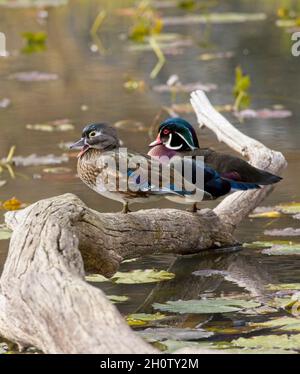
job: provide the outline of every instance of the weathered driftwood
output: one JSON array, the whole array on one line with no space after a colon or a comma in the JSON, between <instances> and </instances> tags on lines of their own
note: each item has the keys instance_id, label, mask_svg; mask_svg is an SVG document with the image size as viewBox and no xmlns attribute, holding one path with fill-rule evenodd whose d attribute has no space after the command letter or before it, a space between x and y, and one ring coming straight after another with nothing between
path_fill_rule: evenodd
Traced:
<instances>
[{"instance_id":1,"label":"weathered driftwood","mask_svg":"<svg viewBox=\"0 0 300 374\"><path fill-rule=\"evenodd\" d=\"M270 189L264 188L258 191L236 193L228 197L213 210L206 209L196 214L178 210L150 210L127 214L101 214L86 207L76 196L69 194L40 201L21 211L6 213L6 222L13 231L6 263L0 280L0 334L22 346L33 345L47 353L148 353L157 351L142 340L127 326L122 317L101 291L85 282L84 277L85 271L91 271L110 276L115 272L123 259L154 253L165 253L188 254L211 248L235 245L233 233L236 226L264 197ZM199 123L206 126L216 133L218 139L248 157L251 163L279 174L286 164L284 157L280 153L270 150L260 143L242 134L228 123L210 104L203 92L198 91L192 94L192 104L197 114Z\"/></svg>"}]
</instances>

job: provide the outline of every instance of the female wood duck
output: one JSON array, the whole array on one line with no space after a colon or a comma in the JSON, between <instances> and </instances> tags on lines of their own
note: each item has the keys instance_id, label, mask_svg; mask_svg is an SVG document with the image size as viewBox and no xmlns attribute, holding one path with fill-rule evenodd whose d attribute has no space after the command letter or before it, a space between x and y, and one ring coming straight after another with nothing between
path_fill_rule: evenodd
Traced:
<instances>
[{"instance_id":1,"label":"female wood duck","mask_svg":"<svg viewBox=\"0 0 300 374\"><path fill-rule=\"evenodd\" d=\"M241 190L258 189L262 185L266 185L279 182L282 178L260 169L254 167L242 159L226 154L219 153L211 149L200 149L195 130L185 119L177 118L169 118L160 125L157 138L148 146L152 147L148 153L151 157L160 158L166 155L170 160L175 156L192 156L193 160L197 156L203 156L205 165L204 182L204 190L209 193L215 198L222 196L230 192ZM194 168L197 169L198 165L194 160ZM198 210L195 203L192 210ZM169 197L170 201L175 198Z\"/></svg>"},{"instance_id":2,"label":"female wood duck","mask_svg":"<svg viewBox=\"0 0 300 374\"><path fill-rule=\"evenodd\" d=\"M119 201L123 203L123 213L129 213L129 203L140 202L148 202L172 195L182 198L193 195L197 199L204 196L209 199L210 195L199 189L192 192L186 188L178 187L174 184L176 170L173 169L172 179L162 176L161 164L156 160L148 156L128 151L124 148L120 148L119 140L115 129L105 124L91 124L86 126L83 130L81 139L72 145L71 148L80 147L81 151L78 155L78 163L77 167L79 176L86 185L98 193L111 199Z\"/></svg>"}]
</instances>

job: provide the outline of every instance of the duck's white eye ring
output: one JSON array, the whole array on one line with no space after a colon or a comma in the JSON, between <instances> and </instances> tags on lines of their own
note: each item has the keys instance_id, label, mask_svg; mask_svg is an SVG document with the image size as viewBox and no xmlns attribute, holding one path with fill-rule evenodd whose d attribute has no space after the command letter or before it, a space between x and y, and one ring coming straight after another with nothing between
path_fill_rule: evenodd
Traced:
<instances>
[{"instance_id":1,"label":"duck's white eye ring","mask_svg":"<svg viewBox=\"0 0 300 374\"><path fill-rule=\"evenodd\" d=\"M96 131L92 131L89 135L89 137L94 137L98 134L97 133Z\"/></svg>"}]
</instances>

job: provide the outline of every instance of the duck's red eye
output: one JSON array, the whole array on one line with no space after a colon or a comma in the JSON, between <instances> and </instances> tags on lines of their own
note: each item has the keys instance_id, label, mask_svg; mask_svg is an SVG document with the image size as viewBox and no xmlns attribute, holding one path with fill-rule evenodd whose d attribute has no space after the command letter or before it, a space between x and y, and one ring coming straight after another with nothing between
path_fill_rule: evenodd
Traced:
<instances>
[{"instance_id":1,"label":"duck's red eye","mask_svg":"<svg viewBox=\"0 0 300 374\"><path fill-rule=\"evenodd\" d=\"M171 132L167 129L164 129L163 132L163 134L167 135Z\"/></svg>"}]
</instances>

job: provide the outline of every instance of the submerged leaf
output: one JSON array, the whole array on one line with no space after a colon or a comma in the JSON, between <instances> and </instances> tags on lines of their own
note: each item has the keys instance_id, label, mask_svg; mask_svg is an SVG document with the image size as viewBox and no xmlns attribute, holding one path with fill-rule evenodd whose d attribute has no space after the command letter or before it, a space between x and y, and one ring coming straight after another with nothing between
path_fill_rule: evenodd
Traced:
<instances>
[{"instance_id":1,"label":"submerged leaf","mask_svg":"<svg viewBox=\"0 0 300 374\"><path fill-rule=\"evenodd\" d=\"M163 270L159 271L154 269L148 269L142 270L138 269L128 272L118 272L114 275L112 279L115 283L120 284L133 284L150 283L163 281L173 279L175 276L175 274Z\"/></svg>"},{"instance_id":2,"label":"submerged leaf","mask_svg":"<svg viewBox=\"0 0 300 374\"><path fill-rule=\"evenodd\" d=\"M164 311L182 314L188 313L199 314L223 313L236 312L245 309L258 307L260 304L254 301L248 301L235 299L223 298L217 298L215 299L187 300L168 301L164 304L156 303L153 304L154 309L158 309Z\"/></svg>"}]
</instances>

